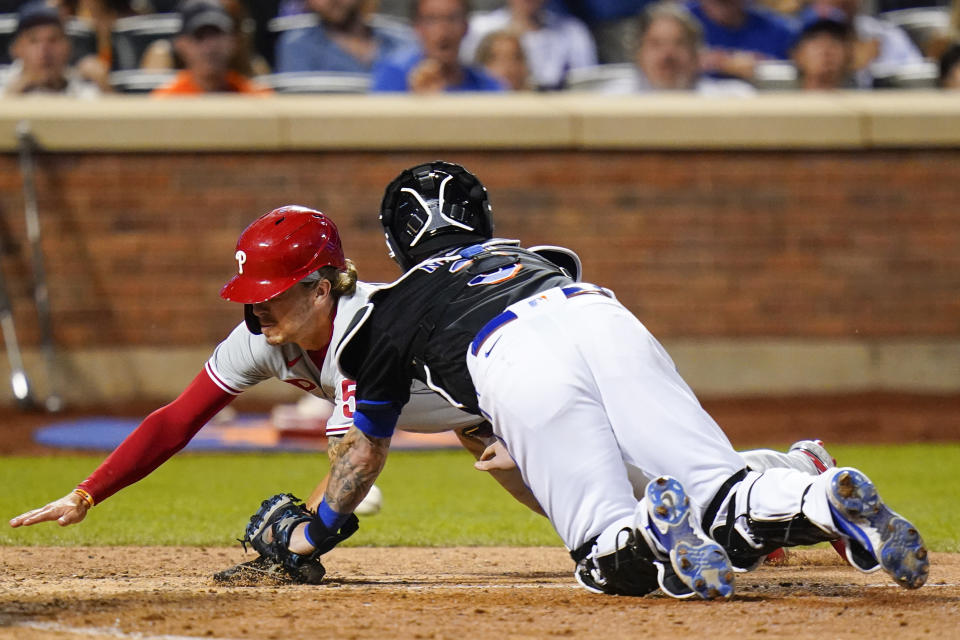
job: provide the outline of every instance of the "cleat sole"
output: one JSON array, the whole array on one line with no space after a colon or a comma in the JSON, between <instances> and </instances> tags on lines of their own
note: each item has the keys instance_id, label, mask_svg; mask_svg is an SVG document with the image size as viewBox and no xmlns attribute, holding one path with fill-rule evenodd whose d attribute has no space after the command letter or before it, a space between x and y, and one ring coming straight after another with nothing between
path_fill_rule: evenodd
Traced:
<instances>
[{"instance_id":1,"label":"cleat sole","mask_svg":"<svg viewBox=\"0 0 960 640\"><path fill-rule=\"evenodd\" d=\"M670 561L678 577L700 597L708 600L732 597L734 591L732 565L721 546L708 538L700 530L691 512L689 499L680 483L672 478L661 477L649 484L646 491L652 533L668 551Z\"/></svg>"},{"instance_id":2,"label":"cleat sole","mask_svg":"<svg viewBox=\"0 0 960 640\"><path fill-rule=\"evenodd\" d=\"M929 561L927 549L917 529L908 521L888 508L880 498L873 483L863 474L851 469L841 471L834 479L831 485L830 505L839 529L845 535L858 543L875 557L880 567L902 587L912 589L922 587L929 575Z\"/></svg>"}]
</instances>

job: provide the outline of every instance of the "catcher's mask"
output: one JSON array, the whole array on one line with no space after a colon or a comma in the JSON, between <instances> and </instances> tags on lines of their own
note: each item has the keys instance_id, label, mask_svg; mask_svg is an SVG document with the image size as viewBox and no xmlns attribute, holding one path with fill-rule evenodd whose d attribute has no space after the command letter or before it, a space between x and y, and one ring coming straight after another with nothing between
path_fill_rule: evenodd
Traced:
<instances>
[{"instance_id":1,"label":"catcher's mask","mask_svg":"<svg viewBox=\"0 0 960 640\"><path fill-rule=\"evenodd\" d=\"M253 334L261 333L260 324L253 312L252 305L275 297L308 275L325 266L332 266L342 270L347 268L337 228L332 221L321 212L298 206L286 206L274 210L260 217L244 230L237 241L235 257L238 272L221 288L220 297L230 301L244 303L246 325Z\"/></svg>"},{"instance_id":2,"label":"catcher's mask","mask_svg":"<svg viewBox=\"0 0 960 640\"><path fill-rule=\"evenodd\" d=\"M460 165L439 161L435 161L405 170L387 186L381 205L380 220L383 227L390 256L406 271L424 259L445 249L488 240L493 236L492 212L485 187L475 176Z\"/></svg>"}]
</instances>

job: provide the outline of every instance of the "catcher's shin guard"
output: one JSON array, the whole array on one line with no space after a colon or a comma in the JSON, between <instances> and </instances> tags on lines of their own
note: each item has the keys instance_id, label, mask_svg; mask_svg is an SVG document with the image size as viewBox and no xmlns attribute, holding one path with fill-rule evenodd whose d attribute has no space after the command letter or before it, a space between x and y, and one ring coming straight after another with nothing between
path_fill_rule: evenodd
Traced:
<instances>
[{"instance_id":1,"label":"catcher's shin guard","mask_svg":"<svg viewBox=\"0 0 960 640\"><path fill-rule=\"evenodd\" d=\"M786 520L766 521L753 519L749 515L745 516L746 527L734 526L732 521L713 529L713 536L725 549L734 567L738 570L747 571L755 569L768 555L779 549L795 546L812 545L828 540L829 536L800 513Z\"/></svg>"},{"instance_id":2,"label":"catcher's shin guard","mask_svg":"<svg viewBox=\"0 0 960 640\"><path fill-rule=\"evenodd\" d=\"M736 513L737 493L741 490L750 491L742 487L733 493L727 507L726 521L712 528L712 537L722 545L736 570L741 571L749 571L758 567L769 554L786 547L812 545L829 540L834 537L812 522L802 512L802 499L800 512L787 517L772 519L757 518L755 513L751 513L749 495L746 504L746 513Z\"/></svg>"}]
</instances>

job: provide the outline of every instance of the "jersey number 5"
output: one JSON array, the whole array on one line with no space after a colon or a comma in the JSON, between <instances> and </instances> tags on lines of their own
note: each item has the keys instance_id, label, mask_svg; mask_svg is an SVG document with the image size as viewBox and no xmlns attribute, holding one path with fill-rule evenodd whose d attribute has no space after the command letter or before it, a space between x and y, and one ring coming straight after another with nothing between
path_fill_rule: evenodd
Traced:
<instances>
[{"instance_id":1,"label":"jersey number 5","mask_svg":"<svg viewBox=\"0 0 960 640\"><path fill-rule=\"evenodd\" d=\"M355 405L356 383L352 380L343 380L341 384L341 392L343 403L343 413L345 418L352 419L355 411Z\"/></svg>"}]
</instances>

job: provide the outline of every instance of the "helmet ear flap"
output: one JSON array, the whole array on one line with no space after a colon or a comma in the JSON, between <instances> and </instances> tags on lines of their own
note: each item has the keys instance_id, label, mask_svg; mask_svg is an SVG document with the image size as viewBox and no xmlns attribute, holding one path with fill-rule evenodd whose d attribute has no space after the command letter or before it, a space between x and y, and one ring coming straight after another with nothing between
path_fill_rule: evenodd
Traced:
<instances>
[{"instance_id":1,"label":"helmet ear flap","mask_svg":"<svg viewBox=\"0 0 960 640\"><path fill-rule=\"evenodd\" d=\"M253 304L244 304L244 318L246 326L251 333L255 335L260 335L262 332L262 328L259 320L253 311Z\"/></svg>"}]
</instances>

